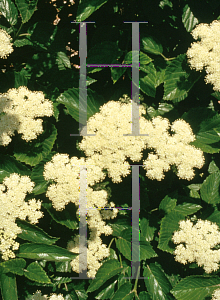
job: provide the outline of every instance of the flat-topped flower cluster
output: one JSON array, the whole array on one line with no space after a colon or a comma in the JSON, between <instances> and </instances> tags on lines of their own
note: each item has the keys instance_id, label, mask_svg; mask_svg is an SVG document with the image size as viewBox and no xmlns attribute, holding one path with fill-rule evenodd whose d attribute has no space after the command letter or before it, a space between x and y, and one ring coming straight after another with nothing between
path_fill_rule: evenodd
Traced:
<instances>
[{"instance_id":1,"label":"flat-topped flower cluster","mask_svg":"<svg viewBox=\"0 0 220 300\"><path fill-rule=\"evenodd\" d=\"M218 264L220 260L220 249L216 250L211 249L220 243L220 232L217 225L207 220L198 220L195 225L189 220L183 220L179 222L180 230L175 232L172 239L175 244L179 244L174 252L175 260L183 264L194 262L203 267L206 273L210 273L214 271L218 270L219 266Z\"/></svg>"}]
</instances>

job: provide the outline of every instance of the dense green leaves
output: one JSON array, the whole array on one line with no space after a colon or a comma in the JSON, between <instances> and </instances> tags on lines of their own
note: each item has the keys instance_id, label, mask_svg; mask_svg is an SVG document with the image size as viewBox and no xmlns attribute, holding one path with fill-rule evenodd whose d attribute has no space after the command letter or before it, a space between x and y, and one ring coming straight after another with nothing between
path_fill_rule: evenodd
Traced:
<instances>
[{"instance_id":1,"label":"dense green leaves","mask_svg":"<svg viewBox=\"0 0 220 300\"><path fill-rule=\"evenodd\" d=\"M100 287L108 280L117 274L121 273L123 269L122 267L121 269L120 263L116 260L108 260L100 267L96 275L96 277L91 283L87 291L87 292L91 292L96 290Z\"/></svg>"}]
</instances>

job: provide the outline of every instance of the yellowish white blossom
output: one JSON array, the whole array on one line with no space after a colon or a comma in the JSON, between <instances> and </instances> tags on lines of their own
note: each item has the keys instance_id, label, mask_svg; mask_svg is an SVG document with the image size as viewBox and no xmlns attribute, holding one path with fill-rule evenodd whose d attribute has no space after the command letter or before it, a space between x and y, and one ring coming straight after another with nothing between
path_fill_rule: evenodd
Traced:
<instances>
[{"instance_id":1,"label":"yellowish white blossom","mask_svg":"<svg viewBox=\"0 0 220 300\"><path fill-rule=\"evenodd\" d=\"M62 294L61 293L58 295L54 293L53 292L50 296L44 295L42 295L41 290L40 292L39 290L35 292L32 297L32 300L64 300L64 298Z\"/></svg>"},{"instance_id":2,"label":"yellowish white blossom","mask_svg":"<svg viewBox=\"0 0 220 300\"><path fill-rule=\"evenodd\" d=\"M212 299L210 300L220 300L220 289L216 289L212 295Z\"/></svg>"},{"instance_id":3,"label":"yellowish white blossom","mask_svg":"<svg viewBox=\"0 0 220 300\"><path fill-rule=\"evenodd\" d=\"M220 260L220 250L212 250L212 248L220 243L220 233L216 224L211 222L207 220L198 220L195 225L189 220L183 220L179 222L180 230L175 232L172 239L175 244L179 244L174 252L175 260L183 264L194 262L203 267L206 273L210 273L214 271L218 270L219 266L218 264Z\"/></svg>"},{"instance_id":4,"label":"yellowish white blossom","mask_svg":"<svg viewBox=\"0 0 220 300\"><path fill-rule=\"evenodd\" d=\"M41 202L38 200L32 199L25 202L25 198L27 193L31 193L33 189L34 185L28 176L20 176L19 174L13 173L9 177L5 177L2 184L0 184L0 251L2 254L2 259L7 260L10 258L15 258L15 255L13 251L19 249L19 243L15 241L18 234L22 232L21 228L17 226L15 222L16 218L24 220L28 217L29 221L34 224L37 223L39 218L43 217L43 213L40 211L41 207Z\"/></svg>"},{"instance_id":5,"label":"yellowish white blossom","mask_svg":"<svg viewBox=\"0 0 220 300\"><path fill-rule=\"evenodd\" d=\"M210 83L213 84L213 89L220 92L220 39L219 35L220 29L220 21L214 20L210 25L202 23L196 26L196 27L191 33L195 40L200 39L200 41L195 42L191 44L191 48L188 49L187 54L191 68L198 70L196 71L200 71L205 67L207 74L205 78L206 83Z\"/></svg>"},{"instance_id":6,"label":"yellowish white blossom","mask_svg":"<svg viewBox=\"0 0 220 300\"><path fill-rule=\"evenodd\" d=\"M13 52L14 50L12 46L12 45L11 41L10 43L11 37L5 30L1 29L0 30L0 57L4 59L8 57L7 56Z\"/></svg>"},{"instance_id":7,"label":"yellowish white blossom","mask_svg":"<svg viewBox=\"0 0 220 300\"><path fill-rule=\"evenodd\" d=\"M43 132L42 119L35 119L38 117L49 116L53 116L53 103L45 98L44 100L44 95L42 91L36 92L29 91L26 87L22 86L17 89L14 88L7 91L9 92L0 95L0 145L6 146L11 142L11 138L14 134L15 129L17 132L22 134L22 139L26 140L27 142L37 138L37 136Z\"/></svg>"},{"instance_id":8,"label":"yellowish white blossom","mask_svg":"<svg viewBox=\"0 0 220 300\"><path fill-rule=\"evenodd\" d=\"M87 266L88 270L87 275L90 277L94 277L98 269L101 265L101 260L105 257L109 256L109 251L102 242L100 237L102 233L106 235L112 234L112 229L110 226L106 225L103 219L115 218L118 212L113 202L110 203L112 211L100 213L99 209L105 207L109 207L107 200L107 192L104 190L100 190L94 191L91 186L105 178L105 175L100 167L95 165L93 159L91 158L86 159L82 157L81 158L73 157L70 159L67 154L57 154L53 156L52 161L45 163L43 175L46 180L52 179L55 183L51 184L48 188L46 195L52 202L54 208L59 211L64 209L67 204L71 202L75 204L78 208L76 213L79 215L80 193L80 179L87 182L88 186L86 190L86 198L82 198L86 201L87 215L87 222L91 231L88 246ZM69 250L75 253L79 253L79 245L78 236L76 236L73 241L70 241L67 246ZM71 261L71 264L73 271L80 273L79 264L79 255L77 258ZM80 166L86 166L87 170L86 178L80 171Z\"/></svg>"},{"instance_id":9,"label":"yellowish white blossom","mask_svg":"<svg viewBox=\"0 0 220 300\"><path fill-rule=\"evenodd\" d=\"M118 182L122 181L121 177L130 174L130 166L126 159L129 158L133 161L139 162L143 156L142 151L147 148L154 150L149 155L147 159L143 161L144 169L146 169L146 176L152 179L161 180L164 178L164 172L169 170L171 165L176 164L178 171L177 176L180 178L190 180L194 177L194 167L201 168L204 163L203 151L188 144L196 139L189 124L181 119L177 120L170 125L169 120L158 116L150 121L140 116L147 111L140 104L139 111L140 134L149 134L145 136L124 136L124 134L132 134L132 103L122 103L118 101L110 101L100 108L100 113L97 113L88 120L87 125L87 132L96 136L84 136L79 146L85 153L87 157L92 158L94 164L108 170L108 176L111 177L113 182ZM175 133L170 135L168 129Z\"/></svg>"}]
</instances>

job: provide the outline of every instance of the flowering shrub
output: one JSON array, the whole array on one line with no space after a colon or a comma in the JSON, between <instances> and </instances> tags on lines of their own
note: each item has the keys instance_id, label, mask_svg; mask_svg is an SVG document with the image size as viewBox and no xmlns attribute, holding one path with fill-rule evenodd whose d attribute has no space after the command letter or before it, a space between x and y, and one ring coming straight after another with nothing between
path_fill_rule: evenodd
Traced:
<instances>
[{"instance_id":1,"label":"flowering shrub","mask_svg":"<svg viewBox=\"0 0 220 300\"><path fill-rule=\"evenodd\" d=\"M220 92L218 59L219 7L218 1L201 1L199 7L193 2L181 1L121 1L111 0L81 1L5 0L0 2L0 277L1 300L37 300L128 299L132 300L153 299L219 299L219 280L220 174L220 119L219 114ZM139 104L136 100L134 92L139 81ZM134 135L133 130L139 121L139 135ZM132 62L139 60L139 73ZM130 19L137 24L128 24Z\"/></svg>"}]
</instances>

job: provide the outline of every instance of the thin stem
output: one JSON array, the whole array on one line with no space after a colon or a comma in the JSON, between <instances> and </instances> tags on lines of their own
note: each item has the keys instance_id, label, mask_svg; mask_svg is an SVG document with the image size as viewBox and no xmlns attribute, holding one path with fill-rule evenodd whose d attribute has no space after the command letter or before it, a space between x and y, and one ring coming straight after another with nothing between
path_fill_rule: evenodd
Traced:
<instances>
[{"instance_id":1,"label":"thin stem","mask_svg":"<svg viewBox=\"0 0 220 300\"><path fill-rule=\"evenodd\" d=\"M134 289L132 290L137 291L137 287L139 274L140 270L140 265L139 265L136 278L134 288Z\"/></svg>"},{"instance_id":2,"label":"thin stem","mask_svg":"<svg viewBox=\"0 0 220 300\"><path fill-rule=\"evenodd\" d=\"M22 22L13 40L13 43L17 38L19 33L23 25L23 24Z\"/></svg>"},{"instance_id":3,"label":"thin stem","mask_svg":"<svg viewBox=\"0 0 220 300\"><path fill-rule=\"evenodd\" d=\"M108 248L110 248L110 247L112 243L115 239L116 238L112 238L112 239L109 244Z\"/></svg>"},{"instance_id":4,"label":"thin stem","mask_svg":"<svg viewBox=\"0 0 220 300\"><path fill-rule=\"evenodd\" d=\"M169 61L175 59L176 57L171 58L167 58L161 53L160 53L163 58L167 61Z\"/></svg>"}]
</instances>

